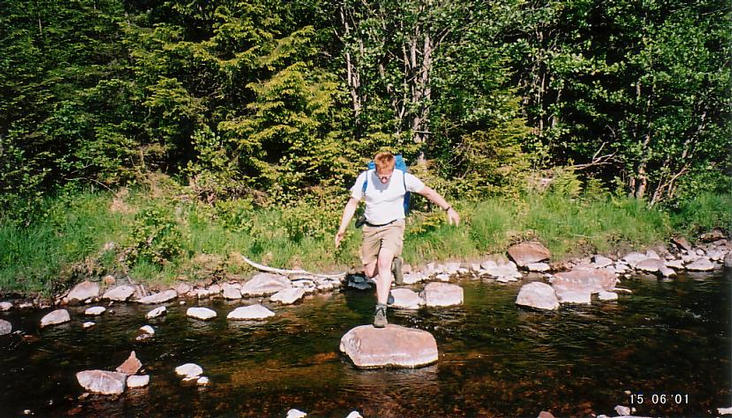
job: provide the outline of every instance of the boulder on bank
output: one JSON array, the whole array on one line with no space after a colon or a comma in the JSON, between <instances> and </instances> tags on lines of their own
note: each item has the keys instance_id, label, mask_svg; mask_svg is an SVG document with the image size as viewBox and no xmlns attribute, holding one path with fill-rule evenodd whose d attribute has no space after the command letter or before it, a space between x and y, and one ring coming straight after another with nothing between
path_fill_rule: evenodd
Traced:
<instances>
[{"instance_id":1,"label":"boulder on bank","mask_svg":"<svg viewBox=\"0 0 732 418\"><path fill-rule=\"evenodd\" d=\"M419 309L420 306L425 304L425 301L415 292L410 289L404 288L398 288L390 290L394 300L391 306L395 308L410 309Z\"/></svg>"},{"instance_id":2,"label":"boulder on bank","mask_svg":"<svg viewBox=\"0 0 732 418\"><path fill-rule=\"evenodd\" d=\"M89 392L108 395L120 394L124 392L127 377L128 376L122 373L99 370L87 370L76 373L77 380L82 387Z\"/></svg>"},{"instance_id":3,"label":"boulder on bank","mask_svg":"<svg viewBox=\"0 0 732 418\"><path fill-rule=\"evenodd\" d=\"M209 320L215 318L218 314L213 310L208 308L202 307L192 307L187 309L186 314L189 318L190 317L201 320Z\"/></svg>"},{"instance_id":4,"label":"boulder on bank","mask_svg":"<svg viewBox=\"0 0 732 418\"><path fill-rule=\"evenodd\" d=\"M281 275L269 273L259 273L251 278L251 279L242 286L241 293L244 296L259 296L273 294L278 292L286 288L292 287L290 280Z\"/></svg>"},{"instance_id":5,"label":"boulder on bank","mask_svg":"<svg viewBox=\"0 0 732 418\"><path fill-rule=\"evenodd\" d=\"M137 302L144 304L159 304L167 302L176 298L178 295L176 291L171 289L165 291L149 295L144 297L137 300Z\"/></svg>"},{"instance_id":6,"label":"boulder on bank","mask_svg":"<svg viewBox=\"0 0 732 418\"><path fill-rule=\"evenodd\" d=\"M48 326L55 325L63 323L70 321L70 316L68 311L64 309L59 309L51 312L42 317L40 324L41 328Z\"/></svg>"},{"instance_id":7,"label":"boulder on bank","mask_svg":"<svg viewBox=\"0 0 732 418\"><path fill-rule=\"evenodd\" d=\"M223 297L228 300L232 300L241 299L242 295L239 287L237 287L227 283L228 284L223 284L222 289Z\"/></svg>"},{"instance_id":8,"label":"boulder on bank","mask_svg":"<svg viewBox=\"0 0 732 418\"><path fill-rule=\"evenodd\" d=\"M89 299L94 298L99 296L100 289L98 284L94 282L87 281L83 281L75 286L63 300L68 303L72 303L83 302Z\"/></svg>"},{"instance_id":9,"label":"boulder on bank","mask_svg":"<svg viewBox=\"0 0 732 418\"><path fill-rule=\"evenodd\" d=\"M551 256L550 251L539 242L524 242L511 246L508 250L508 256L520 267L526 267L528 264L537 263L548 260Z\"/></svg>"},{"instance_id":10,"label":"boulder on bank","mask_svg":"<svg viewBox=\"0 0 732 418\"><path fill-rule=\"evenodd\" d=\"M275 316L275 313L260 304L252 305L251 306L239 307L234 310L227 315L227 319L236 320L240 320L263 319L270 317Z\"/></svg>"},{"instance_id":11,"label":"boulder on bank","mask_svg":"<svg viewBox=\"0 0 732 418\"><path fill-rule=\"evenodd\" d=\"M12 324L8 321L0 319L0 336L6 335L11 333L12 331Z\"/></svg>"},{"instance_id":12,"label":"boulder on bank","mask_svg":"<svg viewBox=\"0 0 732 418\"><path fill-rule=\"evenodd\" d=\"M681 237L673 237L671 241L674 244L680 249L682 250L691 251L694 249L693 248L690 244L685 238Z\"/></svg>"},{"instance_id":13,"label":"boulder on bank","mask_svg":"<svg viewBox=\"0 0 732 418\"><path fill-rule=\"evenodd\" d=\"M121 302L126 301L135 293L135 289L133 286L125 285L121 285L108 290L103 294L102 298L114 301L119 301Z\"/></svg>"},{"instance_id":14,"label":"boulder on bank","mask_svg":"<svg viewBox=\"0 0 732 418\"><path fill-rule=\"evenodd\" d=\"M553 310L559 308L559 301L552 286L542 282L532 282L522 286L516 300L516 304L533 308L547 310Z\"/></svg>"},{"instance_id":15,"label":"boulder on bank","mask_svg":"<svg viewBox=\"0 0 732 418\"><path fill-rule=\"evenodd\" d=\"M414 368L434 363L438 360L438 353L436 341L430 333L422 330L407 328L392 324L388 324L385 328L376 328L371 325L362 325L349 330L340 340L340 351L346 353L357 368L372 368L391 367Z\"/></svg>"},{"instance_id":16,"label":"boulder on bank","mask_svg":"<svg viewBox=\"0 0 732 418\"><path fill-rule=\"evenodd\" d=\"M453 284L438 282L431 282L426 285L424 289L420 294L425 303L426 306L446 306L459 305L463 303L464 293L462 287Z\"/></svg>"}]
</instances>

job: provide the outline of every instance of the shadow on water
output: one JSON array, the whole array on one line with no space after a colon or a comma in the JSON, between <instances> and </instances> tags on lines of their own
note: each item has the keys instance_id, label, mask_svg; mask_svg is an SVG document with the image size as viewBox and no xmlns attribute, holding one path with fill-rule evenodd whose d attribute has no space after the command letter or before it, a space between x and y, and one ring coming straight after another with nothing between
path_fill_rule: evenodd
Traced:
<instances>
[{"instance_id":1,"label":"shadow on water","mask_svg":"<svg viewBox=\"0 0 732 418\"><path fill-rule=\"evenodd\" d=\"M389 311L389 322L430 331L437 340L441 358L435 365L414 370L357 370L337 349L342 335L354 326L371 323L375 298L373 290L353 290L308 296L302 303L290 307L270 306L278 315L266 322L228 322L225 315L238 306L255 301L229 302L218 300L201 302L219 313L215 320L204 322L185 317L186 306L170 303L167 316L147 321L144 314L153 307L117 304L95 321L95 328L82 329L84 307L71 307L72 323L40 330L38 324L44 312L14 311L0 315L26 334L0 337L0 416L18 416L28 409L38 416L80 415L129 416L284 416L289 408L297 408L316 416L344 416L354 409L366 416L535 416L544 409L558 416L614 415L614 405L630 405L630 394L644 393L644 404L635 404L637 416L710 416L719 408L732 405L731 391L730 343L732 273L724 273L683 275L673 282L640 276L623 282L622 286L633 291L612 302L594 302L589 306L563 307L557 312L538 312L517 307L514 302L521 283L503 285L490 281L462 279L466 302L460 307ZM114 370L128 355L134 349L151 378L150 387L130 390L118 397L91 396L79 398L83 391L74 378L76 372L87 369ZM213 384L205 389L181 383L173 368L189 361L201 365ZM155 337L143 342L135 341L138 327L149 323L156 329Z\"/></svg>"}]
</instances>

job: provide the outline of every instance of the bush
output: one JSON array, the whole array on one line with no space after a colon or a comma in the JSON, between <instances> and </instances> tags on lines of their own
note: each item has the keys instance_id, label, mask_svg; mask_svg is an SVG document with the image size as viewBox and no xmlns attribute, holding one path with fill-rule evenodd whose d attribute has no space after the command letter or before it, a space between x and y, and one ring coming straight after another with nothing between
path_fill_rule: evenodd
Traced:
<instances>
[{"instance_id":1,"label":"bush","mask_svg":"<svg viewBox=\"0 0 732 418\"><path fill-rule=\"evenodd\" d=\"M182 242L183 236L173 215L168 208L160 206L154 206L143 210L135 216L135 221L130 234L131 244L127 249L125 258L128 265L131 266L140 261L156 264L163 265L182 253Z\"/></svg>"}]
</instances>

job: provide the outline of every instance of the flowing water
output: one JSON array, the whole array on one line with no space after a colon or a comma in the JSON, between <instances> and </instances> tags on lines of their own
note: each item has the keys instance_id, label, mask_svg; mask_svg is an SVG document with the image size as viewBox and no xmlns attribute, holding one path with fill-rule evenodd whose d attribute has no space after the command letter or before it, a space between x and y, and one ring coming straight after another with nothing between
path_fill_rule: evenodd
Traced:
<instances>
[{"instance_id":1,"label":"flowing water","mask_svg":"<svg viewBox=\"0 0 732 418\"><path fill-rule=\"evenodd\" d=\"M375 292L351 290L311 296L296 306L273 308L278 316L260 323L226 321L226 314L246 301L231 303L220 300L200 303L216 310L220 316L207 323L185 317L186 305L168 304L168 316L148 321L144 315L153 307L118 303L96 320L96 327L82 330L83 307L70 308L72 322L40 330L38 324L45 311L11 311L0 315L26 334L0 337L0 416L21 416L26 409L36 416L283 416L293 407L315 416L343 417L355 409L365 416L536 416L544 409L558 416L615 415L615 405L635 406L637 416L715 416L717 408L732 406L731 373L731 303L732 272L686 275L670 282L644 276L626 280L620 285L633 291L612 302L594 301L591 306L563 307L557 312L534 312L513 304L521 283L505 285L489 281L463 279L458 283L465 288L465 304L459 307L388 311L390 322L431 332L437 340L440 356L437 364L414 370L357 370L338 350L340 337L352 327L371 322ZM121 396L83 396L74 374L85 369L113 370L126 359L133 349L152 380L146 389L129 389ZM173 368L189 361L201 365L212 383L207 389L181 383ZM143 342L134 340L140 326L150 323L156 330L155 337Z\"/></svg>"}]
</instances>

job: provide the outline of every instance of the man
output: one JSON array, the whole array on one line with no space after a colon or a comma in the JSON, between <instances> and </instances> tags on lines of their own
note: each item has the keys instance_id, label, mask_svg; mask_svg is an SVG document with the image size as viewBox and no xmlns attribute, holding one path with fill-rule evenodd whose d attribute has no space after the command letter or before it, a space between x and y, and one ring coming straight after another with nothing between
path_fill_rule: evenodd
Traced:
<instances>
[{"instance_id":1,"label":"man","mask_svg":"<svg viewBox=\"0 0 732 418\"><path fill-rule=\"evenodd\" d=\"M339 229L335 237L336 248L340 245L349 224L361 200L365 199L366 204L365 213L366 222L363 228L363 241L360 254L366 276L370 278L376 277L377 301L373 326L381 329L387 325L386 306L392 279L392 263L402 252L405 223L405 213L403 204L405 192L415 192L425 197L439 207L446 211L449 224L459 225L460 216L443 197L416 177L401 170L395 170L395 156L388 152L380 152L374 157L375 169L362 172L351 189L351 197L344 209ZM401 273L401 263L397 262L395 267L399 276Z\"/></svg>"}]
</instances>

